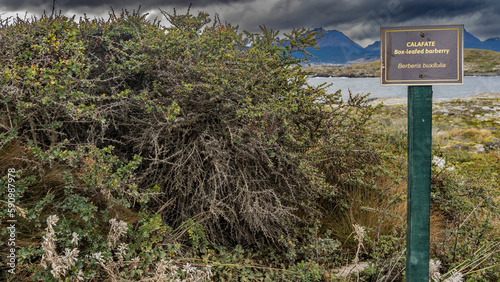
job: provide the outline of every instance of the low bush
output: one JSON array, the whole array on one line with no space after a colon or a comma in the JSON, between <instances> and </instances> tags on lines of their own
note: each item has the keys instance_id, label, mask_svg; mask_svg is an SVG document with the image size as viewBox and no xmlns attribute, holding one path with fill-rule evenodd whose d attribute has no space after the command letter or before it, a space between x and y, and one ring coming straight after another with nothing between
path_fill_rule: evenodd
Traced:
<instances>
[{"instance_id":1,"label":"low bush","mask_svg":"<svg viewBox=\"0 0 500 282\"><path fill-rule=\"evenodd\" d=\"M79 21L59 15L0 22L0 143L4 169L15 168L18 184L16 208L22 216L19 232L17 277L45 280L74 279L102 280L180 278L231 277L231 272L246 277L250 272L290 279L320 280L327 274L322 264L338 246L318 224L326 202L332 202L350 177L336 177L349 171L350 166L360 168L364 158L375 159L374 154L366 149L366 124L374 109L365 103L366 96L352 95L344 102L340 92L327 94L324 86L314 87L307 85L307 74L293 54L315 44L316 35L304 29L296 30L278 40L278 32L263 28L260 34L245 33L215 17L212 24L207 13L178 15L163 12L171 24L168 29L136 12L111 13L108 20L83 18ZM267 252L287 253L286 260L275 255L275 261L264 259L268 269L233 258L223 265L224 249L239 246L260 247L259 256ZM202 259L218 247L214 262ZM215 264L216 269L204 269Z\"/></svg>"}]
</instances>

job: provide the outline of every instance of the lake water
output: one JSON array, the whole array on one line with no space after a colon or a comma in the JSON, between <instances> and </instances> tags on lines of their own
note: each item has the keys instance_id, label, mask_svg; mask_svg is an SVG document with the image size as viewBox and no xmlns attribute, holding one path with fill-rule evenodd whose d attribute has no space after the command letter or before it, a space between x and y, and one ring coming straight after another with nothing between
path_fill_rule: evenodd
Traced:
<instances>
[{"instance_id":1,"label":"lake water","mask_svg":"<svg viewBox=\"0 0 500 282\"><path fill-rule=\"evenodd\" d=\"M407 98L407 86L380 86L380 77L371 78L367 78L323 77L315 77L308 80L309 84L316 86L325 82L334 84L326 90L333 93L342 88L342 94L344 98L348 95L348 89L354 94L361 93L371 93L369 98L396 97ZM433 86L433 98L455 98L472 95L484 92L500 92L500 76L465 76L463 85Z\"/></svg>"}]
</instances>

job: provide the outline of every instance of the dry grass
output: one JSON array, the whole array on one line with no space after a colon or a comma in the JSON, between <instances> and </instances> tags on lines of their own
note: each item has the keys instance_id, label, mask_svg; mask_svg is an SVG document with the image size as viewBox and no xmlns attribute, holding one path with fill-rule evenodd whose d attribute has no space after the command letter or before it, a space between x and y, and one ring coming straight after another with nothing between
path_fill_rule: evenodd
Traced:
<instances>
[{"instance_id":1,"label":"dry grass","mask_svg":"<svg viewBox=\"0 0 500 282\"><path fill-rule=\"evenodd\" d=\"M493 136L493 131L485 129L478 129L474 128L464 129L459 129L455 128L447 131L441 131L435 135L435 139L443 141L447 139L466 138L479 143L483 142L488 138Z\"/></svg>"},{"instance_id":2,"label":"dry grass","mask_svg":"<svg viewBox=\"0 0 500 282\"><path fill-rule=\"evenodd\" d=\"M366 228L367 234L370 238L378 238L382 235L393 235L396 227L404 224L406 220L406 203L403 198L406 192L406 183L401 183L397 184L382 176L377 182L377 187L382 187L379 189L372 189L365 187L353 186L347 192L348 208L343 208L339 205L335 207L328 215L325 221L325 228L333 229L332 235L346 246L354 247L358 244L353 236L355 229L352 227L357 224Z\"/></svg>"},{"instance_id":3,"label":"dry grass","mask_svg":"<svg viewBox=\"0 0 500 282\"><path fill-rule=\"evenodd\" d=\"M397 227L406 227L406 215L407 203L405 198L407 186L406 182L395 183L390 179L386 177L382 177L377 181L377 185L381 189L369 189L361 187L352 188L349 192L349 209L342 209L339 205L330 213L325 221L325 227L332 229L332 235L347 247L351 249L355 249L357 242L354 237L355 231L353 227L356 224L365 227L367 232L368 237L376 241L383 235L389 235L404 236L405 228L397 230ZM441 212L431 208L430 229L431 253L436 251L441 243L445 240L447 227L445 215Z\"/></svg>"},{"instance_id":4,"label":"dry grass","mask_svg":"<svg viewBox=\"0 0 500 282\"><path fill-rule=\"evenodd\" d=\"M437 210L432 210L430 220L431 224L430 225L430 253L435 254L439 249L442 243L446 240L447 232L447 227L445 215L441 212Z\"/></svg>"},{"instance_id":5,"label":"dry grass","mask_svg":"<svg viewBox=\"0 0 500 282\"><path fill-rule=\"evenodd\" d=\"M491 74L498 74L500 70L500 52L497 52L489 50L470 49L466 49L464 53L464 59L465 63L464 68L465 75Z\"/></svg>"},{"instance_id":6,"label":"dry grass","mask_svg":"<svg viewBox=\"0 0 500 282\"><path fill-rule=\"evenodd\" d=\"M37 227L33 221L27 221L28 212L36 205L47 195L51 193L57 196L62 195L62 191L65 183L63 177L65 169L60 166L44 167L38 162L30 151L18 142L9 142L0 147L0 171L5 172L10 168L14 168L19 177L16 180L16 187L20 184L27 185L27 190L21 195L17 190L15 208L17 212L16 239L16 247L38 246L42 244L41 232L43 231L41 227ZM8 248L0 248L0 255L2 262L6 257ZM1 201L0 208L5 208L6 201ZM29 181L26 179L30 176L35 176L35 180ZM17 274L21 276L22 268Z\"/></svg>"}]
</instances>

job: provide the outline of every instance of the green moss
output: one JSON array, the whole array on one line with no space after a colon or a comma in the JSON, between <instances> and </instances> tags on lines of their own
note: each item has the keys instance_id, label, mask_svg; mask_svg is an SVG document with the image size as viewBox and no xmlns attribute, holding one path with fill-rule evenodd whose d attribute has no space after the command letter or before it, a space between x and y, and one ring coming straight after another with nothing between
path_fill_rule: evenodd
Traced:
<instances>
[{"instance_id":1,"label":"green moss","mask_svg":"<svg viewBox=\"0 0 500 282\"><path fill-rule=\"evenodd\" d=\"M493 130L498 129L499 125L497 122L498 120L491 119L489 120L469 120L463 121L465 124L471 127L480 128L490 129Z\"/></svg>"},{"instance_id":2,"label":"green moss","mask_svg":"<svg viewBox=\"0 0 500 282\"><path fill-rule=\"evenodd\" d=\"M474 142L470 142L468 143L463 143L464 145L469 146L474 146L478 144Z\"/></svg>"},{"instance_id":3,"label":"green moss","mask_svg":"<svg viewBox=\"0 0 500 282\"><path fill-rule=\"evenodd\" d=\"M487 138L484 140L484 143L490 142L494 142L499 139L493 136L491 136Z\"/></svg>"}]
</instances>

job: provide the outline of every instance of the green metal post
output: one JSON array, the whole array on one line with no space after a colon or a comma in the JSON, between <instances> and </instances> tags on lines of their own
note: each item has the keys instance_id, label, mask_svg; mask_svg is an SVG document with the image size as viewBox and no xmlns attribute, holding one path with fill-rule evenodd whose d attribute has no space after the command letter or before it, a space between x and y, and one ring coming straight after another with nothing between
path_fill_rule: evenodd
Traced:
<instances>
[{"instance_id":1,"label":"green metal post","mask_svg":"<svg viewBox=\"0 0 500 282\"><path fill-rule=\"evenodd\" d=\"M407 245L406 281L413 282L429 281L429 256L430 234L430 192L431 160L431 146L432 138L431 134L432 126L432 86L408 86L408 176L407 199Z\"/></svg>"}]
</instances>

